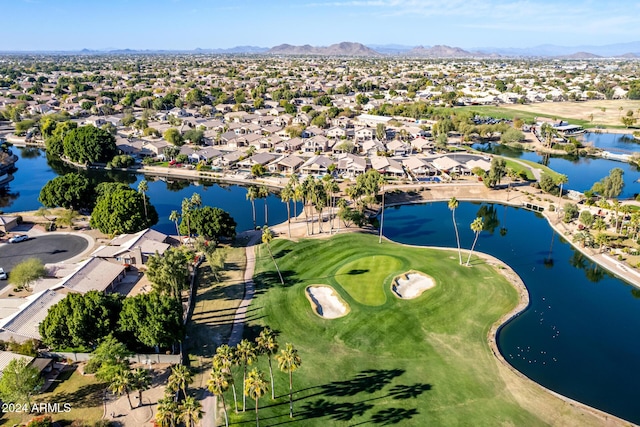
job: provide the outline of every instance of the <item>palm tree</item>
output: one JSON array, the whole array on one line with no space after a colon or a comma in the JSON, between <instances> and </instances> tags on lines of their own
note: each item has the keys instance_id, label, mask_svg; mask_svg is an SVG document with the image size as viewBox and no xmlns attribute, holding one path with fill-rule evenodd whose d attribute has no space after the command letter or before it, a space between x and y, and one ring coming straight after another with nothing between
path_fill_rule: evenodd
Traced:
<instances>
[{"instance_id":1,"label":"palm tree","mask_svg":"<svg viewBox=\"0 0 640 427\"><path fill-rule=\"evenodd\" d=\"M296 189L298 188L299 184L299 180L296 174L292 174L287 185L289 186L292 192L292 197L294 208L294 217L297 218L297 202L300 201L296 193Z\"/></svg>"},{"instance_id":2,"label":"palm tree","mask_svg":"<svg viewBox=\"0 0 640 427\"><path fill-rule=\"evenodd\" d=\"M470 259L472 254L474 250L475 245L480 234L483 229L484 225L484 223L482 217L477 217L471 224L470 226L471 230L475 233L475 237L465 266L469 266Z\"/></svg>"},{"instance_id":3,"label":"palm tree","mask_svg":"<svg viewBox=\"0 0 640 427\"><path fill-rule=\"evenodd\" d=\"M604 232L600 232L596 234L595 239L595 243L598 244L599 248L599 252L601 253L605 244L608 242L608 237Z\"/></svg>"},{"instance_id":4,"label":"palm tree","mask_svg":"<svg viewBox=\"0 0 640 427\"><path fill-rule=\"evenodd\" d=\"M255 203L255 199L258 198L258 191L256 187L254 186L250 186L247 188L246 199L251 201L253 217L253 219L254 231L256 228L256 220Z\"/></svg>"},{"instance_id":5,"label":"palm tree","mask_svg":"<svg viewBox=\"0 0 640 427\"><path fill-rule=\"evenodd\" d=\"M280 198L282 202L286 204L287 210L288 237L291 237L291 229L290 225L291 223L290 206L290 202L294 196L294 191L288 183L280 192ZM294 204L295 206L295 201Z\"/></svg>"},{"instance_id":6,"label":"palm tree","mask_svg":"<svg viewBox=\"0 0 640 427\"><path fill-rule=\"evenodd\" d=\"M236 395L235 382L232 375L231 367L236 364L237 359L235 349L226 344L223 344L216 349L216 354L213 359L213 368L221 370L229 375L229 379L232 389L234 398L235 412L238 413L237 394Z\"/></svg>"},{"instance_id":7,"label":"palm tree","mask_svg":"<svg viewBox=\"0 0 640 427\"><path fill-rule=\"evenodd\" d=\"M255 400L256 426L259 427L259 416L258 412L259 404L259 398L263 396L268 390L268 385L264 378L263 373L256 368L253 368L244 382L244 396L248 395Z\"/></svg>"},{"instance_id":8,"label":"palm tree","mask_svg":"<svg viewBox=\"0 0 640 427\"><path fill-rule=\"evenodd\" d=\"M330 229L329 233L332 234L333 228L333 209L335 206L335 202L334 193L339 192L339 187L334 178L330 175L325 175L323 178L323 183L325 191L326 199L327 197L326 204L329 209L329 225Z\"/></svg>"},{"instance_id":9,"label":"palm tree","mask_svg":"<svg viewBox=\"0 0 640 427\"><path fill-rule=\"evenodd\" d=\"M614 211L615 215L615 223L614 230L617 234L618 226L619 213L621 205L619 201L617 199L613 199L612 203L612 207Z\"/></svg>"},{"instance_id":10,"label":"palm tree","mask_svg":"<svg viewBox=\"0 0 640 427\"><path fill-rule=\"evenodd\" d=\"M292 373L300 367L301 363L301 359L297 351L292 344L288 343L285 345L285 349L282 349L280 355L277 356L279 367L281 371L289 373L289 391L290 413L290 417L293 418L292 381Z\"/></svg>"},{"instance_id":11,"label":"palm tree","mask_svg":"<svg viewBox=\"0 0 640 427\"><path fill-rule=\"evenodd\" d=\"M117 395L121 395L126 394L131 411L133 408L130 398L130 391L133 387L133 377L131 372L127 369L120 369L114 376L109 386L110 391Z\"/></svg>"},{"instance_id":12,"label":"palm tree","mask_svg":"<svg viewBox=\"0 0 640 427\"><path fill-rule=\"evenodd\" d=\"M273 374L271 358L278 352L279 346L278 342L277 342L275 333L268 327L265 327L260 333L256 339L257 349L260 354L267 355L269 368L272 395L272 399L275 399L274 379Z\"/></svg>"},{"instance_id":13,"label":"palm tree","mask_svg":"<svg viewBox=\"0 0 640 427\"><path fill-rule=\"evenodd\" d=\"M203 415L202 407L199 401L197 401L193 396L187 396L184 400L179 406L180 418L185 424L186 427L194 427L196 420L202 419Z\"/></svg>"},{"instance_id":14,"label":"palm tree","mask_svg":"<svg viewBox=\"0 0 640 427\"><path fill-rule=\"evenodd\" d=\"M145 215L145 220L147 217L147 210L146 193L148 190L148 183L145 179L141 180L137 188L138 192L142 194L143 198L144 209Z\"/></svg>"},{"instance_id":15,"label":"palm tree","mask_svg":"<svg viewBox=\"0 0 640 427\"><path fill-rule=\"evenodd\" d=\"M263 185L259 187L258 188L258 198L259 198L263 199L264 205L265 219L263 224L268 225L268 210L267 199L269 195L269 191L267 187Z\"/></svg>"},{"instance_id":16,"label":"palm tree","mask_svg":"<svg viewBox=\"0 0 640 427\"><path fill-rule=\"evenodd\" d=\"M181 216L185 221L186 219L188 240L190 240L191 234L190 222L190 218L191 204L189 199L185 197L182 201L181 206Z\"/></svg>"},{"instance_id":17,"label":"palm tree","mask_svg":"<svg viewBox=\"0 0 640 427\"><path fill-rule=\"evenodd\" d=\"M202 206L202 201L201 196L197 193L193 193L189 201L191 206L197 208Z\"/></svg>"},{"instance_id":18,"label":"palm tree","mask_svg":"<svg viewBox=\"0 0 640 427\"><path fill-rule=\"evenodd\" d=\"M338 211L338 233L340 230L340 211L347 208L348 204L347 200L342 198L341 198L337 200L336 204L339 210Z\"/></svg>"},{"instance_id":19,"label":"palm tree","mask_svg":"<svg viewBox=\"0 0 640 427\"><path fill-rule=\"evenodd\" d=\"M559 174L556 178L555 181L556 185L560 185L559 192L559 197L558 206L560 206L563 193L563 185L567 183L568 181L568 176L563 174ZM558 216L559 214L559 209L558 211Z\"/></svg>"},{"instance_id":20,"label":"palm tree","mask_svg":"<svg viewBox=\"0 0 640 427\"><path fill-rule=\"evenodd\" d=\"M180 235L178 223L180 219L181 215L176 210L172 210L169 217L169 220L175 223L176 230L178 238L181 240L180 238L181 236Z\"/></svg>"},{"instance_id":21,"label":"palm tree","mask_svg":"<svg viewBox=\"0 0 640 427\"><path fill-rule=\"evenodd\" d=\"M381 189L382 195L381 219L380 225L379 236L379 243L381 243L382 236L383 232L384 214L385 196L385 188L384 190L385 179L384 175L381 174L379 180L379 184Z\"/></svg>"},{"instance_id":22,"label":"palm tree","mask_svg":"<svg viewBox=\"0 0 640 427\"><path fill-rule=\"evenodd\" d=\"M179 410L178 404L170 397L165 397L165 398L158 400L158 404L156 410L155 421L159 427L176 427L178 423L178 417L177 417Z\"/></svg>"},{"instance_id":23,"label":"palm tree","mask_svg":"<svg viewBox=\"0 0 640 427\"><path fill-rule=\"evenodd\" d=\"M247 366L252 364L255 359L256 359L255 348L251 342L244 338L236 347L236 352L238 359L243 365L243 384L246 384L247 376ZM243 396L243 413L246 409L246 392Z\"/></svg>"},{"instance_id":24,"label":"palm tree","mask_svg":"<svg viewBox=\"0 0 640 427\"><path fill-rule=\"evenodd\" d=\"M284 281L282 275L280 271L277 263L274 257L271 249L270 244L273 239L273 234L268 226L264 226L262 234L262 241L267 247L269 253L273 261L279 276L282 285L284 285Z\"/></svg>"},{"instance_id":25,"label":"palm tree","mask_svg":"<svg viewBox=\"0 0 640 427\"><path fill-rule=\"evenodd\" d=\"M223 407L225 419L225 426L228 427L229 423L228 419L228 415L226 405L224 398L224 392L228 390L230 385L229 380L229 375L221 370L214 367L210 373L210 377L207 382L207 387L210 392L216 397L220 397Z\"/></svg>"},{"instance_id":26,"label":"palm tree","mask_svg":"<svg viewBox=\"0 0 640 427\"><path fill-rule=\"evenodd\" d=\"M142 392L149 389L151 384L151 377L149 371L144 369L139 368L132 372L133 385L132 389L138 391L138 406L142 406L143 403L142 398Z\"/></svg>"},{"instance_id":27,"label":"palm tree","mask_svg":"<svg viewBox=\"0 0 640 427\"><path fill-rule=\"evenodd\" d=\"M188 396L186 391L187 385L193 382L193 376L188 367L181 364L179 364L172 367L172 372L168 380L169 384L173 384L176 389L181 389L184 397Z\"/></svg>"},{"instance_id":28,"label":"palm tree","mask_svg":"<svg viewBox=\"0 0 640 427\"><path fill-rule=\"evenodd\" d=\"M456 236L459 258L459 264L462 265L461 249L460 245L459 234L456 221L455 218L455 210L459 207L459 203L455 197L453 197L449 200L448 204L448 208L451 210L452 214L452 219Z\"/></svg>"}]
</instances>

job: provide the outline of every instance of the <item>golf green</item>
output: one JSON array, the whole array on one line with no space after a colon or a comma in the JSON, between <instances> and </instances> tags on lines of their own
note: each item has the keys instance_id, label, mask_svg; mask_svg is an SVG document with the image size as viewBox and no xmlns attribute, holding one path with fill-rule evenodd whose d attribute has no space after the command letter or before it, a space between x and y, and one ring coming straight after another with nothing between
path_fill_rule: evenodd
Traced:
<instances>
[{"instance_id":1,"label":"golf green","mask_svg":"<svg viewBox=\"0 0 640 427\"><path fill-rule=\"evenodd\" d=\"M384 290L384 284L389 282L390 278L400 270L403 264L401 260L393 256L381 255L373 255L359 258L342 266L335 274L335 279L349 294L353 299L362 304L372 306L379 306L385 303L386 297Z\"/></svg>"}]
</instances>

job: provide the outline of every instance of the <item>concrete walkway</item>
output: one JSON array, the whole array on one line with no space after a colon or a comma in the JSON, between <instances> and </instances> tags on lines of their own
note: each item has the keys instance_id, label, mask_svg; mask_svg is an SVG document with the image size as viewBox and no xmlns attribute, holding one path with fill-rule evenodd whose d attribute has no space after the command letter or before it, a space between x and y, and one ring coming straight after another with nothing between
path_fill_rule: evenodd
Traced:
<instances>
[{"instance_id":1,"label":"concrete walkway","mask_svg":"<svg viewBox=\"0 0 640 427\"><path fill-rule=\"evenodd\" d=\"M237 310L234 318L233 325L228 344L235 347L242 339L247 311L255 292L254 283L252 279L254 274L256 257L255 254L255 245L261 241L262 232L253 230L244 232L238 235L238 239L248 238L245 250L246 254L246 265L244 275L244 296ZM201 402L204 415L200 425L203 427L216 427L217 405L217 398L206 389L205 395Z\"/></svg>"}]
</instances>

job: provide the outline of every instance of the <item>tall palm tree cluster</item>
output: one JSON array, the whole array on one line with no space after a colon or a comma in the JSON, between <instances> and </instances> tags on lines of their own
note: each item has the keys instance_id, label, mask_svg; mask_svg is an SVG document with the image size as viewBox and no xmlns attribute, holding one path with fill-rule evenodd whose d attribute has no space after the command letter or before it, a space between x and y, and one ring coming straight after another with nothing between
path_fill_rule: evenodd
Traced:
<instances>
[{"instance_id":1,"label":"tall palm tree cluster","mask_svg":"<svg viewBox=\"0 0 640 427\"><path fill-rule=\"evenodd\" d=\"M239 406L232 367L242 367L242 413L246 410L246 396L254 400L255 404L256 426L259 426L259 401L270 389L272 400L276 398L275 393L272 363L274 356L278 363L279 369L289 375L289 397L290 417L293 417L293 384L292 373L300 367L301 359L293 344L287 343L284 349L280 349L276 335L270 328L266 326L261 332L254 342L244 339L234 347L225 344L218 347L213 358L212 369L207 384L209 391L220 399L224 412L225 426L229 426L229 421L225 394L231 387L233 396L235 412L239 413ZM269 380L265 379L265 374L258 368L249 369L250 365L254 364L259 356L266 356L269 369Z\"/></svg>"},{"instance_id":2,"label":"tall palm tree cluster","mask_svg":"<svg viewBox=\"0 0 640 427\"><path fill-rule=\"evenodd\" d=\"M469 225L474 234L474 240L465 265L469 267L470 260L479 236L484 228L484 222L482 217L478 217ZM462 257L459 234L455 217L455 210L458 208L459 204L458 200L453 196L448 202L448 207L452 213L452 219L456 236L457 247L458 251L459 259L459 264L462 265Z\"/></svg>"},{"instance_id":3,"label":"tall palm tree cluster","mask_svg":"<svg viewBox=\"0 0 640 427\"><path fill-rule=\"evenodd\" d=\"M371 204L376 202L376 198L384 181L383 176L375 170L370 170L366 173L359 176L355 184L346 188L345 193L352 200L352 205L356 207L356 212L351 208L345 199L338 197L340 189L336 180L331 174L324 175L322 179L318 179L311 175L307 176L301 183L296 175L292 175L288 183L280 192L280 199L287 207L288 234L291 235L291 201L294 207L293 217L298 218L297 203L302 203L307 235L312 235L316 233L315 224L318 224L318 233L327 232L323 228L325 222L328 222L328 233L333 234L335 227L334 220L336 216L340 217L347 226L352 222L354 217L365 218L362 214ZM251 196L249 188L247 198L251 200L253 196ZM338 221L338 231L340 226ZM355 213L360 215L351 215Z\"/></svg>"},{"instance_id":4,"label":"tall palm tree cluster","mask_svg":"<svg viewBox=\"0 0 640 427\"><path fill-rule=\"evenodd\" d=\"M194 427L197 421L203 418L203 412L200 402L193 397L188 395L187 391L188 385L193 382L193 375L189 368L180 364L173 367L165 391L165 396L158 401L155 420L156 424L161 427L175 427L182 423L187 427Z\"/></svg>"}]
</instances>

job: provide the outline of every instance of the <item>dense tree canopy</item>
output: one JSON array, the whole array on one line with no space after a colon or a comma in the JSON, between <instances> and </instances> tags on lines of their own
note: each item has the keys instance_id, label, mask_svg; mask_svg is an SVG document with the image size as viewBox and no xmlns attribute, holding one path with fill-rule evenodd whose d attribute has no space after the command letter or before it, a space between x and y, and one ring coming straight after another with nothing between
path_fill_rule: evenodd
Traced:
<instances>
[{"instance_id":1,"label":"dense tree canopy","mask_svg":"<svg viewBox=\"0 0 640 427\"><path fill-rule=\"evenodd\" d=\"M168 347L178 341L182 340L184 336L184 328L182 320L182 306L177 300L167 295L162 295L156 292L144 293L124 300L119 322L120 328L123 332L131 332L140 343L148 347Z\"/></svg>"},{"instance_id":2,"label":"dense tree canopy","mask_svg":"<svg viewBox=\"0 0 640 427\"><path fill-rule=\"evenodd\" d=\"M62 122L59 122L55 124L47 124L46 133L43 130L43 135L45 139L45 143L47 154L56 157L60 157L64 155L64 144L63 142L66 135L72 130L77 129L77 123L70 121L66 121Z\"/></svg>"},{"instance_id":3,"label":"dense tree canopy","mask_svg":"<svg viewBox=\"0 0 640 427\"><path fill-rule=\"evenodd\" d=\"M213 241L217 245L221 238L234 238L236 234L236 222L227 212L219 208L215 207L204 206L200 208L191 210L189 214L190 227L192 231L208 240ZM184 219L180 225L180 232L183 234L188 234L188 227Z\"/></svg>"},{"instance_id":4,"label":"dense tree canopy","mask_svg":"<svg viewBox=\"0 0 640 427\"><path fill-rule=\"evenodd\" d=\"M137 232L150 227L158 222L158 215L154 207L149 203L149 199L126 185L119 183L104 183L99 185L97 189L98 195L95 208L92 213L90 223L91 227L96 228L106 234L131 233ZM145 202L146 204L146 216L145 213Z\"/></svg>"},{"instance_id":5,"label":"dense tree canopy","mask_svg":"<svg viewBox=\"0 0 640 427\"><path fill-rule=\"evenodd\" d=\"M64 137L63 141L64 155L74 162L81 163L93 163L100 162L105 163L112 159L117 153L115 142L115 138L107 131L89 125L70 130Z\"/></svg>"},{"instance_id":6,"label":"dense tree canopy","mask_svg":"<svg viewBox=\"0 0 640 427\"><path fill-rule=\"evenodd\" d=\"M619 168L615 168L609 171L609 175L598 182L594 183L593 187L590 189L594 192L605 198L614 198L619 196L624 186L624 181L623 177L624 171Z\"/></svg>"},{"instance_id":7,"label":"dense tree canopy","mask_svg":"<svg viewBox=\"0 0 640 427\"><path fill-rule=\"evenodd\" d=\"M188 266L192 256L185 248L170 248L162 255L157 254L150 257L147 262L147 276L156 291L162 294L172 295L178 302L181 298L181 291L187 287L189 272Z\"/></svg>"},{"instance_id":8,"label":"dense tree canopy","mask_svg":"<svg viewBox=\"0 0 640 427\"><path fill-rule=\"evenodd\" d=\"M29 366L29 361L26 359L12 359L9 363L3 370L2 376L0 379L0 397L4 403L30 404L32 395L36 392L43 383L43 381L37 368Z\"/></svg>"},{"instance_id":9,"label":"dense tree canopy","mask_svg":"<svg viewBox=\"0 0 640 427\"><path fill-rule=\"evenodd\" d=\"M69 173L55 178L47 182L41 190L38 200L45 206L50 208L57 207L62 207L75 210L81 208L90 206L93 193L88 180L82 175L75 173Z\"/></svg>"},{"instance_id":10,"label":"dense tree canopy","mask_svg":"<svg viewBox=\"0 0 640 427\"><path fill-rule=\"evenodd\" d=\"M117 323L122 304L122 297L118 294L106 294L96 291L90 291L85 294L70 293L62 300L50 308L45 319L38 325L43 344L56 349L73 348L80 348L89 349L95 347L99 341L117 328Z\"/></svg>"}]
</instances>

